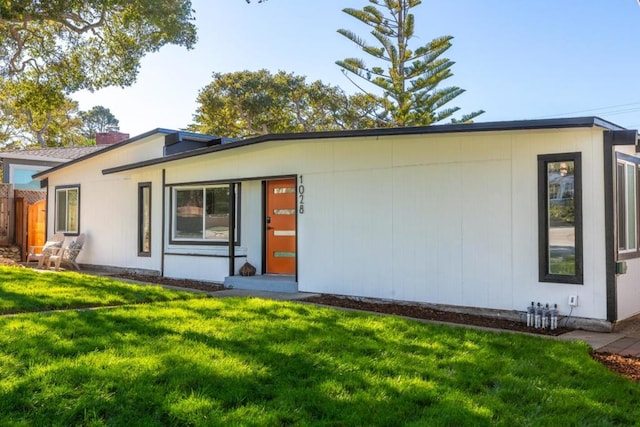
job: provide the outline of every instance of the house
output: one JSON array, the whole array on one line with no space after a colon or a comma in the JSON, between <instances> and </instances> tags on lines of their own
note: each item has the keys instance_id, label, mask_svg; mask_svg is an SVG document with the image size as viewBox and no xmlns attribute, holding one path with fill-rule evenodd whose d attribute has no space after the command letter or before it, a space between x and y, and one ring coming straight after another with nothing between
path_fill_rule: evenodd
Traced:
<instances>
[{"instance_id":1,"label":"house","mask_svg":"<svg viewBox=\"0 0 640 427\"><path fill-rule=\"evenodd\" d=\"M46 209L46 191L41 189L40 181L32 178L34 174L69 161L82 157L102 149L107 146L129 138L129 134L117 132L96 133L96 146L66 147L5 151L0 152L0 163L2 163L2 184L0 184L0 245L16 244L18 248L16 261L25 260L28 246L44 245L44 213Z\"/></svg>"},{"instance_id":2,"label":"house","mask_svg":"<svg viewBox=\"0 0 640 427\"><path fill-rule=\"evenodd\" d=\"M159 128L37 174L48 191L48 233L65 232L71 237L83 232L89 237L78 261L87 265L226 283L233 286L273 289L289 286L294 290L433 304L468 311L481 310L504 314L522 312L532 301L553 304L576 326L609 330L614 323L640 313L640 259L637 133L596 117L441 125L422 127L269 135L237 141ZM259 272L255 277L238 277L238 270L247 261Z\"/></svg>"}]
</instances>

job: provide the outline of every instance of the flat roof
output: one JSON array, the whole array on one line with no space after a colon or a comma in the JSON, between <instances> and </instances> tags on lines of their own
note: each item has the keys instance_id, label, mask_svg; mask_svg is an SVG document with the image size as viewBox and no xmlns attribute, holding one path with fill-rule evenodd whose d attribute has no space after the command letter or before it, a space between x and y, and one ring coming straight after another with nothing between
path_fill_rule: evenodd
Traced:
<instances>
[{"instance_id":1,"label":"flat roof","mask_svg":"<svg viewBox=\"0 0 640 427\"><path fill-rule=\"evenodd\" d=\"M462 124L449 124L413 127L382 128L340 131L331 131L296 133L270 134L236 141L232 143L225 144L193 150L159 158L142 161L105 169L102 171L104 175L126 171L220 151L228 150L271 141L306 140L382 136L434 134L503 131L553 129L589 127L599 127L609 130L619 131L627 129L597 117L584 117L490 122Z\"/></svg>"},{"instance_id":2,"label":"flat roof","mask_svg":"<svg viewBox=\"0 0 640 427\"><path fill-rule=\"evenodd\" d=\"M111 174L203 155L267 142L278 141L309 140L343 138L409 135L418 135L502 131L600 127L606 130L617 131L628 130L623 127L594 116L582 117L484 122L463 124L461 123L411 127L382 128L350 130L271 134L239 140L222 139L224 143L165 156L113 167L102 170L102 174ZM34 178L41 178L66 167L150 136L159 133L168 134L180 131L158 128L118 143L99 151L59 165L34 175ZM205 135L193 134L184 131L185 136L193 138Z\"/></svg>"}]
</instances>

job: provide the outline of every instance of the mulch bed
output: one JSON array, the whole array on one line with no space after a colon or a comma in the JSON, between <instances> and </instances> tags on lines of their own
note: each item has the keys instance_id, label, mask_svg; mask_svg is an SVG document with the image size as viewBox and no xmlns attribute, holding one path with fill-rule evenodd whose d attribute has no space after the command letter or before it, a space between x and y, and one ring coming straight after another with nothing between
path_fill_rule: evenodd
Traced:
<instances>
[{"instance_id":1,"label":"mulch bed","mask_svg":"<svg viewBox=\"0 0 640 427\"><path fill-rule=\"evenodd\" d=\"M542 335L557 336L570 331L570 328L560 327L554 330L546 329L538 329L527 327L525 323L502 318L484 316L440 310L414 304L367 301L355 298L339 297L332 295L321 295L303 299L306 301L324 305L335 306L372 312L390 314L414 318L491 328L531 333Z\"/></svg>"}]
</instances>

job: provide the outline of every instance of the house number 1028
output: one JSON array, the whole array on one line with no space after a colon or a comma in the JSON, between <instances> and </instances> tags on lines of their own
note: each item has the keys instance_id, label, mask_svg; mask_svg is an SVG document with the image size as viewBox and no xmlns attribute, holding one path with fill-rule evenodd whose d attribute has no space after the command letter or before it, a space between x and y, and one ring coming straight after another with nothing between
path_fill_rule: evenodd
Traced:
<instances>
[{"instance_id":1,"label":"house number 1028","mask_svg":"<svg viewBox=\"0 0 640 427\"><path fill-rule=\"evenodd\" d=\"M304 214L304 190L305 190L303 182L303 176L301 175L299 176L298 193L298 213L300 214Z\"/></svg>"}]
</instances>

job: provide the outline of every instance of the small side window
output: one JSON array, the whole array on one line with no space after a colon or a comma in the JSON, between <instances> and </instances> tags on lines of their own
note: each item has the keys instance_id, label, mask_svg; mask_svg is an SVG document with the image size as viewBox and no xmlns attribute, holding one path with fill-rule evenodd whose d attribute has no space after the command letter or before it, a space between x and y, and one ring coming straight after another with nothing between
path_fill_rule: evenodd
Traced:
<instances>
[{"instance_id":1,"label":"small side window","mask_svg":"<svg viewBox=\"0 0 640 427\"><path fill-rule=\"evenodd\" d=\"M581 153L566 153L564 154L542 155L538 156L539 232L539 281L544 282L583 284L582 233L581 163Z\"/></svg>"},{"instance_id":2,"label":"small side window","mask_svg":"<svg viewBox=\"0 0 640 427\"><path fill-rule=\"evenodd\" d=\"M617 153L616 174L616 233L618 253L618 259L626 259L640 257L639 232L639 205L638 191L639 167L640 159L621 153Z\"/></svg>"},{"instance_id":3,"label":"small side window","mask_svg":"<svg viewBox=\"0 0 640 427\"><path fill-rule=\"evenodd\" d=\"M55 192L55 232L60 232L69 235L75 235L79 234L80 202L80 185L75 186L66 186L56 187Z\"/></svg>"},{"instance_id":4,"label":"small side window","mask_svg":"<svg viewBox=\"0 0 640 427\"><path fill-rule=\"evenodd\" d=\"M138 252L139 256L151 256L151 183L139 183L138 200Z\"/></svg>"}]
</instances>

